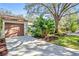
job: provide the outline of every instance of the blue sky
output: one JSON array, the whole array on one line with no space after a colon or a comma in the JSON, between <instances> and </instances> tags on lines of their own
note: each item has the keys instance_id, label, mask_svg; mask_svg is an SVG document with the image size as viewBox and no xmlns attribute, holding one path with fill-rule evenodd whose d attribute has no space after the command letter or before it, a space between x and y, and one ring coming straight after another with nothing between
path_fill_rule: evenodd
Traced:
<instances>
[{"instance_id":1,"label":"blue sky","mask_svg":"<svg viewBox=\"0 0 79 59\"><path fill-rule=\"evenodd\" d=\"M26 4L20 3L0 3L0 8L2 8L6 10L8 10L12 12L17 15L24 14L26 14L26 10L23 9L25 5Z\"/></svg>"},{"instance_id":2,"label":"blue sky","mask_svg":"<svg viewBox=\"0 0 79 59\"><path fill-rule=\"evenodd\" d=\"M6 10L8 10L12 12L17 15L21 15L19 14L23 15L26 15L26 10L23 9L25 5L24 3L0 3L0 8L2 8ZM75 10L79 10L79 5L77 6L76 6Z\"/></svg>"}]
</instances>

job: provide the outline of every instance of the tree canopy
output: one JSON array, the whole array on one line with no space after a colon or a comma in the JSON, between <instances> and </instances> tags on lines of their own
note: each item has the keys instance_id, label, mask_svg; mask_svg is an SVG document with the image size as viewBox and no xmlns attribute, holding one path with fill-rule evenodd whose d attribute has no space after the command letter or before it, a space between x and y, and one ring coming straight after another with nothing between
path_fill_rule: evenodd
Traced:
<instances>
[{"instance_id":1,"label":"tree canopy","mask_svg":"<svg viewBox=\"0 0 79 59\"><path fill-rule=\"evenodd\" d=\"M12 12L8 10L6 10L2 8L0 10L0 15L12 15Z\"/></svg>"},{"instance_id":2,"label":"tree canopy","mask_svg":"<svg viewBox=\"0 0 79 59\"><path fill-rule=\"evenodd\" d=\"M78 13L79 11L79 10L75 10L75 12L68 13L69 10L70 12L70 10L75 8L75 6L79 5L78 3L45 3L47 4L43 3L33 3L31 4L27 4L26 3L25 8L27 12L27 14L35 14L39 15L44 14L48 14L52 15L55 21L56 25L56 31L55 31L57 34L58 30L58 24L62 17L67 16L65 15L70 15L76 13Z\"/></svg>"}]
</instances>

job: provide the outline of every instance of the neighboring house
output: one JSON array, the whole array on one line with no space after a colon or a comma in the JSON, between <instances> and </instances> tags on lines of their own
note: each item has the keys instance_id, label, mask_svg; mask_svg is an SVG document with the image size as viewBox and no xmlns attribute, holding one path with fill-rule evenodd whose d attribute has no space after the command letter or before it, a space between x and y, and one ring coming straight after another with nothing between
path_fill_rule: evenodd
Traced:
<instances>
[{"instance_id":1,"label":"neighboring house","mask_svg":"<svg viewBox=\"0 0 79 59\"><path fill-rule=\"evenodd\" d=\"M22 17L12 16L6 15L4 16L0 16L2 18L3 22L3 28L2 33L4 34L2 34L5 38L9 37L22 36L26 34L26 28L28 24L26 23L29 22Z\"/></svg>"}]
</instances>

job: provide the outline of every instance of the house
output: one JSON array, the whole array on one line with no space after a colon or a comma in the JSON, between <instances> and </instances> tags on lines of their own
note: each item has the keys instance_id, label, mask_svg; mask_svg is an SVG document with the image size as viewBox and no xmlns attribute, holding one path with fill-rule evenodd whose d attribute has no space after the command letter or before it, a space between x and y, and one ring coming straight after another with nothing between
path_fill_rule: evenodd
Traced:
<instances>
[{"instance_id":1,"label":"house","mask_svg":"<svg viewBox=\"0 0 79 59\"><path fill-rule=\"evenodd\" d=\"M3 21L3 25L2 34L5 38L10 37L20 36L24 36L26 34L26 30L27 24L28 21L23 18L24 17L13 16L5 15L1 15L0 17L1 17Z\"/></svg>"}]
</instances>

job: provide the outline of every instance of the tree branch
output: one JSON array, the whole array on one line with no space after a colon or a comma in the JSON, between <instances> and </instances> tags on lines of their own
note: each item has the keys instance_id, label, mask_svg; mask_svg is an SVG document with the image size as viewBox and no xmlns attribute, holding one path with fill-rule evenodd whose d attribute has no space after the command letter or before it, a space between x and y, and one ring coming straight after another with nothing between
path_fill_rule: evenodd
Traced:
<instances>
[{"instance_id":1,"label":"tree branch","mask_svg":"<svg viewBox=\"0 0 79 59\"><path fill-rule=\"evenodd\" d=\"M53 11L47 6L45 4L41 3L41 5L47 8L52 15L54 15Z\"/></svg>"},{"instance_id":2,"label":"tree branch","mask_svg":"<svg viewBox=\"0 0 79 59\"><path fill-rule=\"evenodd\" d=\"M77 11L75 12L63 15L62 17L64 17L68 15L76 14L79 13L79 11Z\"/></svg>"},{"instance_id":3,"label":"tree branch","mask_svg":"<svg viewBox=\"0 0 79 59\"><path fill-rule=\"evenodd\" d=\"M63 5L59 15L62 15L64 12L71 4L66 3L66 4Z\"/></svg>"},{"instance_id":4,"label":"tree branch","mask_svg":"<svg viewBox=\"0 0 79 59\"><path fill-rule=\"evenodd\" d=\"M70 9L76 6L77 5L79 4L75 4L75 5L70 6L63 11L62 14L59 15L62 17L64 13L68 11Z\"/></svg>"},{"instance_id":5,"label":"tree branch","mask_svg":"<svg viewBox=\"0 0 79 59\"><path fill-rule=\"evenodd\" d=\"M56 11L56 7L55 3L52 3L53 8L54 10L54 14L58 13Z\"/></svg>"},{"instance_id":6,"label":"tree branch","mask_svg":"<svg viewBox=\"0 0 79 59\"><path fill-rule=\"evenodd\" d=\"M58 6L58 11L57 9L58 16L59 14L61 3L59 3Z\"/></svg>"}]
</instances>

